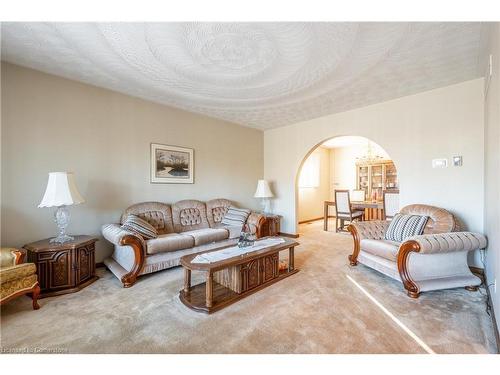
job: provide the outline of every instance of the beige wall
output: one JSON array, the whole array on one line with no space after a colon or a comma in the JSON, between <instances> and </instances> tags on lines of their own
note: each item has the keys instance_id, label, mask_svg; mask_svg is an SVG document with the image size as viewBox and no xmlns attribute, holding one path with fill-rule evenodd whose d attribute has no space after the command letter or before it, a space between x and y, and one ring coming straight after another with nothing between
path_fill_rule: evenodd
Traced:
<instances>
[{"instance_id":1,"label":"beige wall","mask_svg":"<svg viewBox=\"0 0 500 375\"><path fill-rule=\"evenodd\" d=\"M478 79L350 111L327 116L268 131L264 135L264 177L272 182L277 196L274 203L275 211L284 216L282 227L283 232L296 232L296 175L301 161L313 147L332 137L344 135L355 135L367 137L377 143L389 154L396 164L400 185L402 206L412 203L430 204L450 209L472 230L483 231L483 170L484 154L483 79ZM431 160L435 158L450 158L455 155L463 155L463 166L436 170L431 167Z\"/></svg>"},{"instance_id":2,"label":"beige wall","mask_svg":"<svg viewBox=\"0 0 500 375\"><path fill-rule=\"evenodd\" d=\"M330 179L330 150L319 146L313 153L319 155L320 167L320 181L318 187L299 188L298 219L300 221L304 221L311 220L323 217L323 202L329 199Z\"/></svg>"},{"instance_id":3,"label":"beige wall","mask_svg":"<svg viewBox=\"0 0 500 375\"><path fill-rule=\"evenodd\" d=\"M500 299L499 295L500 291L500 240L500 28L499 23L494 23L492 29L491 38L489 44L489 53L493 55L493 74L488 86L488 78L486 78L486 82L488 89L485 99L485 206L485 214L484 218L485 226L485 232L488 237L489 244L486 253L486 270L487 280L489 284L497 282L496 292L494 286L489 287L494 307L497 322L500 330Z\"/></svg>"},{"instance_id":4,"label":"beige wall","mask_svg":"<svg viewBox=\"0 0 500 375\"><path fill-rule=\"evenodd\" d=\"M69 208L73 218L69 228L70 233L98 235L102 224L117 221L123 209L134 203L148 200L167 202L190 198L205 200L224 196L243 206L258 208L258 202L253 196L257 180L263 177L263 132L156 104L110 91L8 64L2 64L2 118L1 162L2 172L1 213L2 217L1 246L17 246L55 234L55 226L52 220L53 209L37 209L45 189L49 171L74 171L79 189L86 200L84 204ZM190 147L195 149L195 184L150 184L150 142ZM101 261L110 250L109 244L102 240L98 242L97 261Z\"/></svg>"}]
</instances>

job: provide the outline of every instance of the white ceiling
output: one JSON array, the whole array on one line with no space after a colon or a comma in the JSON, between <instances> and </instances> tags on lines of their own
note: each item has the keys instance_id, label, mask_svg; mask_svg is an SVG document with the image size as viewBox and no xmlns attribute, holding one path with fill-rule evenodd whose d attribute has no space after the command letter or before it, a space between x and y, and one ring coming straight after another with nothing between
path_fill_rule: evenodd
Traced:
<instances>
[{"instance_id":1,"label":"white ceiling","mask_svg":"<svg viewBox=\"0 0 500 375\"><path fill-rule=\"evenodd\" d=\"M483 76L480 59L483 26L479 23L275 23L2 23L2 60L217 118L260 129L270 129L411 94Z\"/></svg>"}]
</instances>

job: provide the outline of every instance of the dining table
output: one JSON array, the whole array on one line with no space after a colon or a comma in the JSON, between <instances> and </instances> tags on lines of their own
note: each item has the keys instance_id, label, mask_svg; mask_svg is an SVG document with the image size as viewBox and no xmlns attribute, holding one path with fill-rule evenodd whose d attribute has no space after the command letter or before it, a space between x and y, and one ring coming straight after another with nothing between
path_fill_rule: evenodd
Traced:
<instances>
[{"instance_id":1,"label":"dining table","mask_svg":"<svg viewBox=\"0 0 500 375\"><path fill-rule=\"evenodd\" d=\"M367 200L363 201L351 201L351 205L352 209L365 209L364 219L365 221L372 220L383 220L383 201L378 201ZM324 201L324 231L328 231L328 218L333 217L329 215L329 207L335 206L335 201Z\"/></svg>"}]
</instances>

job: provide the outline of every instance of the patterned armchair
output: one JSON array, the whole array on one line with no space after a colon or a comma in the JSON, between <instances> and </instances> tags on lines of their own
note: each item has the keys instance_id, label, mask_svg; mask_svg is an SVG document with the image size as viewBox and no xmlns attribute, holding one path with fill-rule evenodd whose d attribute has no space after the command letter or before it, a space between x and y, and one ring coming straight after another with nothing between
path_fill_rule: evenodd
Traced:
<instances>
[{"instance_id":1,"label":"patterned armchair","mask_svg":"<svg viewBox=\"0 0 500 375\"><path fill-rule=\"evenodd\" d=\"M32 263L23 263L25 253L20 250L11 248L0 248L0 304L3 304L12 299L25 294L31 293L33 309L37 310L39 307L37 300L40 293L40 289L36 273L36 266Z\"/></svg>"}]
</instances>

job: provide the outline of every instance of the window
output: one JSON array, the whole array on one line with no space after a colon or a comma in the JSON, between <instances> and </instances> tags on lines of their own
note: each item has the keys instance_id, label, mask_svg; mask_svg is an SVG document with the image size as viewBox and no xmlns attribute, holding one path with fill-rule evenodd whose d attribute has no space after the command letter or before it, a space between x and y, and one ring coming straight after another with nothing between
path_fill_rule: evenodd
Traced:
<instances>
[{"instance_id":1,"label":"window","mask_svg":"<svg viewBox=\"0 0 500 375\"><path fill-rule=\"evenodd\" d=\"M307 159L304 163L303 167L302 167L299 179L299 188L314 188L319 187L320 179L320 159L318 154L312 153Z\"/></svg>"}]
</instances>

